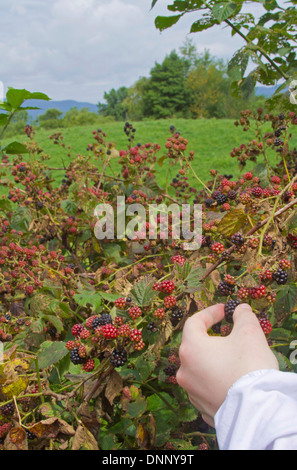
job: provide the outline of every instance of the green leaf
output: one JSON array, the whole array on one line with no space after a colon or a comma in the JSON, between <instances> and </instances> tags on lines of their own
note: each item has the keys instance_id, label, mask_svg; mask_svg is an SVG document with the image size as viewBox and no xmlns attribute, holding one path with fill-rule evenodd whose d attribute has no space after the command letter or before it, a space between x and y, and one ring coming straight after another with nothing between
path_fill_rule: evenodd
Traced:
<instances>
[{"instance_id":1,"label":"green leaf","mask_svg":"<svg viewBox=\"0 0 297 470\"><path fill-rule=\"evenodd\" d=\"M8 120L8 115L4 113L1 113L0 116L0 126L2 126L6 124Z\"/></svg>"},{"instance_id":2,"label":"green leaf","mask_svg":"<svg viewBox=\"0 0 297 470\"><path fill-rule=\"evenodd\" d=\"M238 5L232 2L223 2L221 3L217 3L213 5L212 11L213 15L217 21L221 22L224 21L233 15L238 8Z\"/></svg>"},{"instance_id":3,"label":"green leaf","mask_svg":"<svg viewBox=\"0 0 297 470\"><path fill-rule=\"evenodd\" d=\"M54 326L59 334L63 332L64 328L64 326L62 322L57 316L53 315L41 315L41 319L42 318L47 322L48 322L53 326Z\"/></svg>"},{"instance_id":4,"label":"green leaf","mask_svg":"<svg viewBox=\"0 0 297 470\"><path fill-rule=\"evenodd\" d=\"M108 259L114 260L116 263L120 262L123 258L123 256L121 256L121 246L117 244L111 243L110 244L106 244L106 246L104 246L104 253Z\"/></svg>"},{"instance_id":5,"label":"green leaf","mask_svg":"<svg viewBox=\"0 0 297 470\"><path fill-rule=\"evenodd\" d=\"M61 203L61 207L64 212L68 215L76 215L78 206L77 206L75 202L72 201L67 199L68 200L63 200Z\"/></svg>"},{"instance_id":6,"label":"green leaf","mask_svg":"<svg viewBox=\"0 0 297 470\"><path fill-rule=\"evenodd\" d=\"M187 276L184 281L184 292L190 293L194 293L202 289L202 284L200 281L204 273L204 269L202 267L198 266L192 266L191 270Z\"/></svg>"},{"instance_id":7,"label":"green leaf","mask_svg":"<svg viewBox=\"0 0 297 470\"><path fill-rule=\"evenodd\" d=\"M151 9L154 7L158 0L152 0Z\"/></svg>"},{"instance_id":8,"label":"green leaf","mask_svg":"<svg viewBox=\"0 0 297 470\"><path fill-rule=\"evenodd\" d=\"M227 72L229 76L232 80L237 81L241 80L244 76L249 60L249 54L244 50L240 50L235 53L231 59L228 64Z\"/></svg>"},{"instance_id":9,"label":"green leaf","mask_svg":"<svg viewBox=\"0 0 297 470\"><path fill-rule=\"evenodd\" d=\"M140 307L144 307L150 305L157 293L152 289L154 282L152 279L148 278L144 278L144 279L134 285L134 286L130 293L130 296L135 304Z\"/></svg>"},{"instance_id":10,"label":"green leaf","mask_svg":"<svg viewBox=\"0 0 297 470\"><path fill-rule=\"evenodd\" d=\"M13 215L11 221L11 227L16 230L19 231L27 232L31 223L32 219L32 217L31 213L29 209L24 207L18 207L13 213Z\"/></svg>"},{"instance_id":11,"label":"green leaf","mask_svg":"<svg viewBox=\"0 0 297 470\"><path fill-rule=\"evenodd\" d=\"M190 32L193 33L194 33L206 30L210 28L214 25L217 24L217 21L211 18L202 18L204 19L200 19L194 22L191 26Z\"/></svg>"},{"instance_id":12,"label":"green leaf","mask_svg":"<svg viewBox=\"0 0 297 470\"><path fill-rule=\"evenodd\" d=\"M288 314L295 308L297 300L297 293L296 284L292 283L279 287L277 294L277 299L274 305L274 310L276 318L279 316Z\"/></svg>"},{"instance_id":13,"label":"green leaf","mask_svg":"<svg viewBox=\"0 0 297 470\"><path fill-rule=\"evenodd\" d=\"M0 199L0 211L9 212L11 212L13 210L13 206L9 199Z\"/></svg>"},{"instance_id":14,"label":"green leaf","mask_svg":"<svg viewBox=\"0 0 297 470\"><path fill-rule=\"evenodd\" d=\"M291 371L292 367L292 365L287 357L286 357L281 353L272 349L272 351L278 360L279 366L280 371L285 372Z\"/></svg>"},{"instance_id":15,"label":"green leaf","mask_svg":"<svg viewBox=\"0 0 297 470\"><path fill-rule=\"evenodd\" d=\"M143 397L139 397L136 401L129 403L127 409L127 413L130 417L134 418L138 418L146 411L147 407L147 403L145 398Z\"/></svg>"},{"instance_id":16,"label":"green leaf","mask_svg":"<svg viewBox=\"0 0 297 470\"><path fill-rule=\"evenodd\" d=\"M12 142L2 149L3 152L10 155L26 154L29 153L29 152L25 146L25 145L22 144L18 142Z\"/></svg>"},{"instance_id":17,"label":"green leaf","mask_svg":"<svg viewBox=\"0 0 297 470\"><path fill-rule=\"evenodd\" d=\"M13 109L17 109L18 108L22 105L25 100L34 99L44 100L49 101L50 99L47 95L38 92L32 93L25 89L15 89L10 87L7 92L6 97L7 102Z\"/></svg>"},{"instance_id":18,"label":"green leaf","mask_svg":"<svg viewBox=\"0 0 297 470\"><path fill-rule=\"evenodd\" d=\"M44 369L52 365L57 363L70 352L68 350L65 346L65 343L61 342L57 342L45 341L41 346L42 349L38 355L38 363L39 369Z\"/></svg>"},{"instance_id":19,"label":"green leaf","mask_svg":"<svg viewBox=\"0 0 297 470\"><path fill-rule=\"evenodd\" d=\"M169 28L178 22L179 19L181 18L182 14L178 14L180 15L170 16L171 17L158 16L155 20L155 24L156 28L162 31L168 28Z\"/></svg>"},{"instance_id":20,"label":"green leaf","mask_svg":"<svg viewBox=\"0 0 297 470\"><path fill-rule=\"evenodd\" d=\"M76 301L79 306L84 307L90 306L94 308L95 310L99 308L101 305L102 300L101 295L100 293L93 291L87 290L83 290L73 296L74 300Z\"/></svg>"}]
</instances>

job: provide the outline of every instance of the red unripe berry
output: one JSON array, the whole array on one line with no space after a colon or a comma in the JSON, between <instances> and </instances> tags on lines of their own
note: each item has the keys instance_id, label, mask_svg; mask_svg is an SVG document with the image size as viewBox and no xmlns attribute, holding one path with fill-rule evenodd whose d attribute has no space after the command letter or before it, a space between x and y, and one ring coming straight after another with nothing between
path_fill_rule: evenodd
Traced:
<instances>
[{"instance_id":1,"label":"red unripe berry","mask_svg":"<svg viewBox=\"0 0 297 470\"><path fill-rule=\"evenodd\" d=\"M88 372L91 372L95 367L95 363L93 359L88 359L86 363L83 365L83 369Z\"/></svg>"},{"instance_id":2,"label":"red unripe berry","mask_svg":"<svg viewBox=\"0 0 297 470\"><path fill-rule=\"evenodd\" d=\"M272 326L269 320L268 319L260 318L259 321L261 327L265 335L266 335L270 334L272 330Z\"/></svg>"},{"instance_id":3,"label":"red unripe berry","mask_svg":"<svg viewBox=\"0 0 297 470\"><path fill-rule=\"evenodd\" d=\"M165 308L171 308L175 306L177 301L175 296L166 296L164 300L164 304Z\"/></svg>"},{"instance_id":4,"label":"red unripe berry","mask_svg":"<svg viewBox=\"0 0 297 470\"><path fill-rule=\"evenodd\" d=\"M141 342L142 336L142 331L137 329L132 329L130 332L130 337L131 341L138 343L140 340Z\"/></svg>"},{"instance_id":5,"label":"red unripe berry","mask_svg":"<svg viewBox=\"0 0 297 470\"><path fill-rule=\"evenodd\" d=\"M115 302L115 306L119 309L125 309L126 307L126 298L122 297L118 298Z\"/></svg>"},{"instance_id":6,"label":"red unripe berry","mask_svg":"<svg viewBox=\"0 0 297 470\"><path fill-rule=\"evenodd\" d=\"M75 337L79 337L80 334L84 328L85 327L81 324L77 324L73 326L71 332L72 330L72 335Z\"/></svg>"},{"instance_id":7,"label":"red unripe berry","mask_svg":"<svg viewBox=\"0 0 297 470\"><path fill-rule=\"evenodd\" d=\"M108 339L113 339L117 338L118 334L118 330L115 326L110 324L106 324L101 327L101 332L104 337Z\"/></svg>"},{"instance_id":8,"label":"red unripe berry","mask_svg":"<svg viewBox=\"0 0 297 470\"><path fill-rule=\"evenodd\" d=\"M140 307L135 306L130 308L128 313L131 319L135 320L141 316L142 314L142 309L141 311Z\"/></svg>"},{"instance_id":9,"label":"red unripe berry","mask_svg":"<svg viewBox=\"0 0 297 470\"><path fill-rule=\"evenodd\" d=\"M66 344L66 348L70 351L76 347L76 345L74 341L68 341Z\"/></svg>"},{"instance_id":10,"label":"red unripe berry","mask_svg":"<svg viewBox=\"0 0 297 470\"><path fill-rule=\"evenodd\" d=\"M165 317L165 313L164 309L161 308L157 308L159 309L156 309L153 315L155 318L159 319L163 319Z\"/></svg>"}]
</instances>

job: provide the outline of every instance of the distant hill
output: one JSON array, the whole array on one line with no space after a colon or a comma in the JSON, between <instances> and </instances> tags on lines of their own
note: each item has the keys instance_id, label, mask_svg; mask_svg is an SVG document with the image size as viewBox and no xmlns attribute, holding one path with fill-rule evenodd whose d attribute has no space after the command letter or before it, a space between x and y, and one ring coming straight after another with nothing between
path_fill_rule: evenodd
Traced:
<instances>
[{"instance_id":1,"label":"distant hill","mask_svg":"<svg viewBox=\"0 0 297 470\"><path fill-rule=\"evenodd\" d=\"M34 120L41 114L43 114L49 109L58 109L63 112L63 115L72 108L76 107L77 109L88 108L92 112L97 113L98 111L97 105L92 103L86 102L81 102L73 100L54 101L32 100L28 100L23 104L26 106L30 106L39 107L39 110L29 110L28 112L30 117ZM277 88L273 86L268 87L262 86L257 86L255 90L255 95L264 95L266 98L272 95Z\"/></svg>"},{"instance_id":2,"label":"distant hill","mask_svg":"<svg viewBox=\"0 0 297 470\"><path fill-rule=\"evenodd\" d=\"M73 100L54 101L32 100L27 100L24 104L24 106L28 106L39 107L39 110L29 110L28 113L33 120L37 118L40 114L44 114L48 109L59 109L64 114L72 108L76 107L77 109L88 108L92 112L97 113L98 111L97 105L91 103L85 102L80 102Z\"/></svg>"}]
</instances>

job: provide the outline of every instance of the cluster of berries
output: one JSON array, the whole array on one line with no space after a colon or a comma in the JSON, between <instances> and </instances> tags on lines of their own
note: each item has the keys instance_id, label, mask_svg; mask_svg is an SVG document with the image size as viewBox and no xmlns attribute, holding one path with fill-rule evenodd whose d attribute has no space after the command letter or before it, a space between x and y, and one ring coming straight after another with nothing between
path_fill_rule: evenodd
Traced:
<instances>
[{"instance_id":1,"label":"cluster of berries","mask_svg":"<svg viewBox=\"0 0 297 470\"><path fill-rule=\"evenodd\" d=\"M112 349L110 359L111 363L116 367L123 366L128 360L127 346L130 350L139 351L146 347L142 337L142 331L134 327L127 320L124 316L117 316L113 319L108 313L102 313L99 315L93 315L88 318L84 324L77 324L72 327L72 334L75 339L67 342L66 346L70 353L70 360L75 364L82 364L84 370L91 372L95 367L95 357L99 358L104 351ZM135 320L141 316L142 312L140 308L136 306L131 306L127 313L131 320ZM115 303L117 308L121 310L127 306L126 298L119 298Z\"/></svg>"}]
</instances>

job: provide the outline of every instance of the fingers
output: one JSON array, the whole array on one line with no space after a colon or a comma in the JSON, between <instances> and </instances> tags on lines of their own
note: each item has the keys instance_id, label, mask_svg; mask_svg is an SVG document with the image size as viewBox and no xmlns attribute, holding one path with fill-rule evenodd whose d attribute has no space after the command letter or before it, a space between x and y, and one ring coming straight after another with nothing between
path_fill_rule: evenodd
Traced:
<instances>
[{"instance_id":1,"label":"fingers","mask_svg":"<svg viewBox=\"0 0 297 470\"><path fill-rule=\"evenodd\" d=\"M217 323L223 320L224 316L224 304L218 304L207 308L193 315L189 318L185 324L184 331L186 328L188 333L191 331L196 334L207 334L208 329Z\"/></svg>"},{"instance_id":2,"label":"fingers","mask_svg":"<svg viewBox=\"0 0 297 470\"><path fill-rule=\"evenodd\" d=\"M245 303L239 305L235 310L233 314L233 320L234 324L232 332L236 333L244 329L250 328L251 329L256 329L262 332L262 330L258 320L252 309L250 305Z\"/></svg>"}]
</instances>

